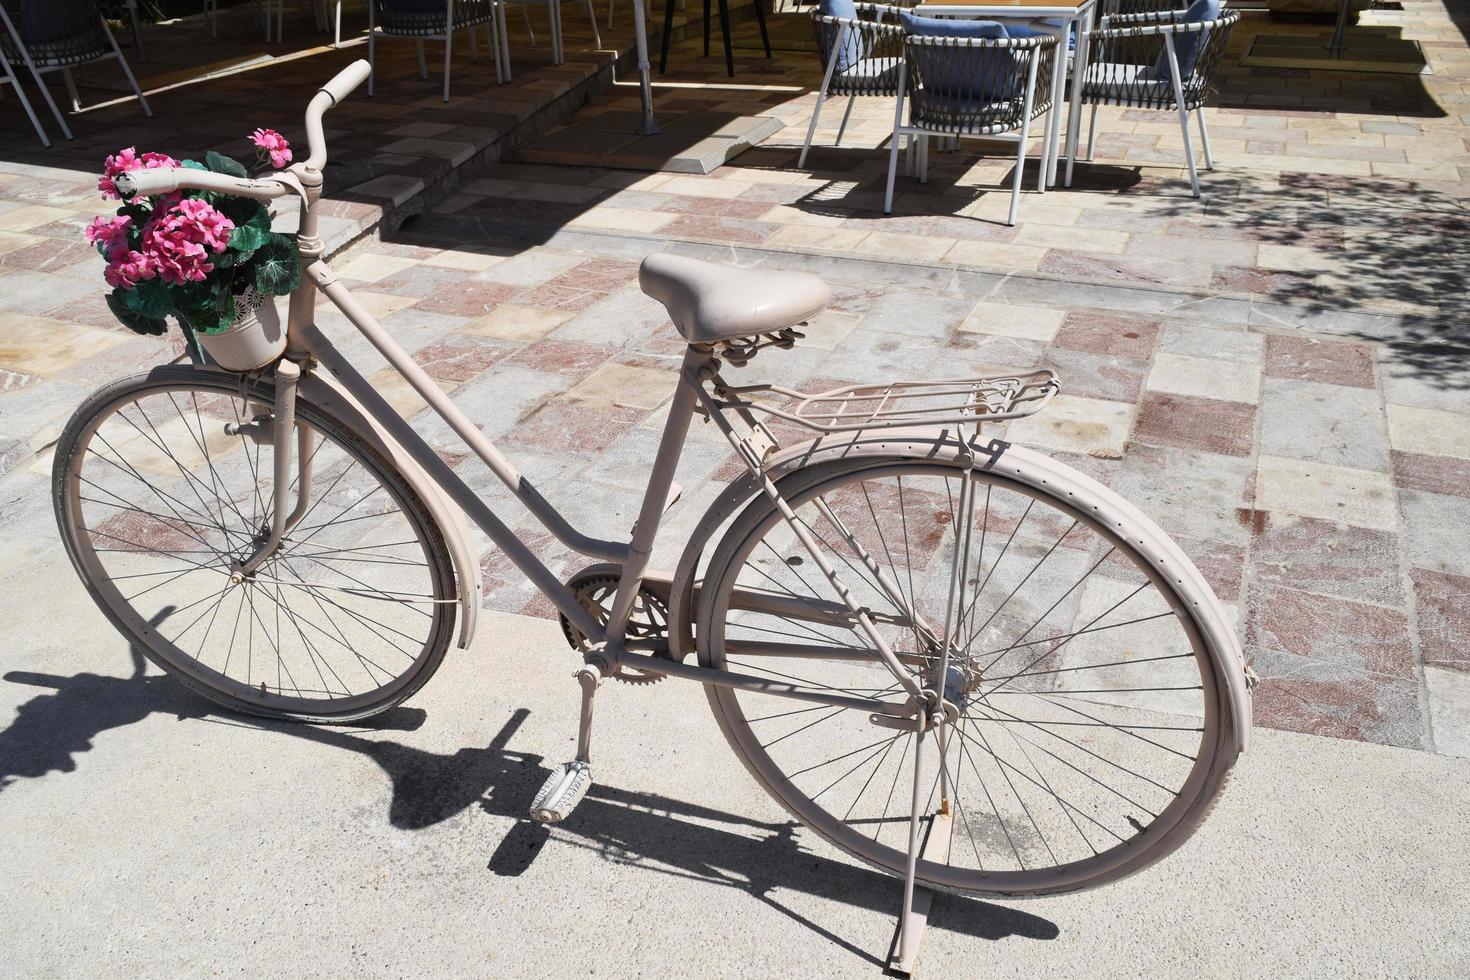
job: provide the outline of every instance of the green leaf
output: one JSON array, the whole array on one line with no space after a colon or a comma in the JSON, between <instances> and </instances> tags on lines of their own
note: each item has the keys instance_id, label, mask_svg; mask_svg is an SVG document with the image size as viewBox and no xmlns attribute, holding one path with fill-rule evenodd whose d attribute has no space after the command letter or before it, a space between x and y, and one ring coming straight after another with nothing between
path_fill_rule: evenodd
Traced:
<instances>
[{"instance_id":1,"label":"green leaf","mask_svg":"<svg viewBox=\"0 0 1470 980\"><path fill-rule=\"evenodd\" d=\"M257 204L254 214L244 223L236 223L236 227L231 236L228 247L231 252L240 253L239 258L244 259L263 246L271 238L270 218L266 208Z\"/></svg>"},{"instance_id":2,"label":"green leaf","mask_svg":"<svg viewBox=\"0 0 1470 980\"><path fill-rule=\"evenodd\" d=\"M157 279L139 281L132 289L122 290L122 301L129 310L147 319L161 319L173 311L174 305L166 284Z\"/></svg>"},{"instance_id":3,"label":"green leaf","mask_svg":"<svg viewBox=\"0 0 1470 980\"><path fill-rule=\"evenodd\" d=\"M233 325L235 312L234 299L226 283L209 284L203 289L192 289L181 299L179 313L196 332L206 334L219 333Z\"/></svg>"},{"instance_id":4,"label":"green leaf","mask_svg":"<svg viewBox=\"0 0 1470 980\"><path fill-rule=\"evenodd\" d=\"M211 150L206 153L206 165L208 170L236 177L243 178L248 176L246 169L237 161Z\"/></svg>"},{"instance_id":5,"label":"green leaf","mask_svg":"<svg viewBox=\"0 0 1470 980\"><path fill-rule=\"evenodd\" d=\"M195 160L187 159L182 161L181 162L181 166L188 169L192 169L206 171L210 169L203 164Z\"/></svg>"},{"instance_id":6,"label":"green leaf","mask_svg":"<svg viewBox=\"0 0 1470 980\"><path fill-rule=\"evenodd\" d=\"M253 285L262 293L269 295L286 295L298 286L300 278L300 261L297 246L293 237L280 234L271 234L268 240L252 257Z\"/></svg>"},{"instance_id":7,"label":"green leaf","mask_svg":"<svg viewBox=\"0 0 1470 980\"><path fill-rule=\"evenodd\" d=\"M160 335L165 332L167 324L164 319L145 316L129 308L126 303L127 291L116 289L106 295L107 305L116 318L125 326L138 333L148 335Z\"/></svg>"}]
</instances>

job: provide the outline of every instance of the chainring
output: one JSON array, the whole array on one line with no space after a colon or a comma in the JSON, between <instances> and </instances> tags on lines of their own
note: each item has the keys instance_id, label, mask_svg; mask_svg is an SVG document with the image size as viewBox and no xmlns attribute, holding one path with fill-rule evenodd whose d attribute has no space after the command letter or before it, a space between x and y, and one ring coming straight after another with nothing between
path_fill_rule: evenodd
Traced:
<instances>
[{"instance_id":1,"label":"chainring","mask_svg":"<svg viewBox=\"0 0 1470 980\"><path fill-rule=\"evenodd\" d=\"M619 576L607 572L588 570L572 577L566 584L583 606L601 624L607 624L619 581ZM641 587L634 602L626 630L628 640L645 640L666 638L668 634L668 610L665 601L645 587ZM661 675L621 666L613 678L629 684L653 684L665 678ZM563 615L558 616L565 638L574 650L583 650L588 638Z\"/></svg>"}]
</instances>

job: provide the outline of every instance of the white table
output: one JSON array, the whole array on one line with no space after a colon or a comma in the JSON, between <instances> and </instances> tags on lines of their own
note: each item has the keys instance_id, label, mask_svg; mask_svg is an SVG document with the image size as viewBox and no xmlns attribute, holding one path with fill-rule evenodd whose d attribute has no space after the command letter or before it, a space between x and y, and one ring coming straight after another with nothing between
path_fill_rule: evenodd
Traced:
<instances>
[{"instance_id":1,"label":"white table","mask_svg":"<svg viewBox=\"0 0 1470 980\"><path fill-rule=\"evenodd\" d=\"M1058 38L1050 112L1043 142L1043 157L1038 189L1042 191L1056 183L1059 157L1060 115L1067 75L1068 39L1071 28L1076 27L1076 47L1072 54L1072 86L1069 100L1066 152L1069 162L1075 160L1080 126L1082 85L1087 65L1089 33L1092 27L1098 0L983 0L923 0L914 9L915 14L966 19L981 19L1015 23L1024 21L1031 29L1052 34Z\"/></svg>"}]
</instances>

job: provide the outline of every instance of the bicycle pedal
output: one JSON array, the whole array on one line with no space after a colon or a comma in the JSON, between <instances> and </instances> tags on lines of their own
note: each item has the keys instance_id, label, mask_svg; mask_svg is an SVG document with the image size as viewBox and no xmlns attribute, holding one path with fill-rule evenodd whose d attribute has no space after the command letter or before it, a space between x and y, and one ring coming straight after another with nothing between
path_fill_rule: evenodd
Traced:
<instances>
[{"instance_id":1,"label":"bicycle pedal","mask_svg":"<svg viewBox=\"0 0 1470 980\"><path fill-rule=\"evenodd\" d=\"M574 761L563 764L552 772L532 802L530 812L532 819L544 823L556 823L566 819L585 796L593 782L589 763Z\"/></svg>"}]
</instances>

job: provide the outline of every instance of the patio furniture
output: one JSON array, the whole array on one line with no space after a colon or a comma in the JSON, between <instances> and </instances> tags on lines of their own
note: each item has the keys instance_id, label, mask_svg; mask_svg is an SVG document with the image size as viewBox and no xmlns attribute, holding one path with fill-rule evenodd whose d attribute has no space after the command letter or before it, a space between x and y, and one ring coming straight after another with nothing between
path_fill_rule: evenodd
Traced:
<instances>
[{"instance_id":1,"label":"patio furniture","mask_svg":"<svg viewBox=\"0 0 1470 980\"><path fill-rule=\"evenodd\" d=\"M553 64L560 64L565 61L565 57L561 0L498 0L505 4L520 5L526 29L532 44L536 45L536 37L530 21L529 7L545 5L549 25L548 30ZM594 42L597 48L601 48L600 32L598 28L598 20L591 0L581 0L581 5L585 8L594 33Z\"/></svg>"},{"instance_id":2,"label":"patio furniture","mask_svg":"<svg viewBox=\"0 0 1470 980\"><path fill-rule=\"evenodd\" d=\"M73 139L73 134L53 99L42 77L45 72L61 72L74 111L80 111L80 100L72 68L111 59L117 60L145 115L151 117L152 111L95 0L26 0L18 5L12 0L0 4L0 13L4 18L4 31L0 35L0 46L11 65L18 59L25 63L67 140Z\"/></svg>"},{"instance_id":3,"label":"patio furniture","mask_svg":"<svg viewBox=\"0 0 1470 980\"><path fill-rule=\"evenodd\" d=\"M0 44L0 87L7 84L13 87L22 107L30 121L44 147L50 148L50 141L21 86L13 66L6 53L8 45ZM0 26L5 28L7 34L12 30L8 16L3 6L0 6L0 17L5 21Z\"/></svg>"},{"instance_id":4,"label":"patio furniture","mask_svg":"<svg viewBox=\"0 0 1470 980\"><path fill-rule=\"evenodd\" d=\"M509 49L504 47L504 9L499 0L371 0L368 4L368 60L375 70L377 36L412 38L416 44L420 79L428 78L424 41L439 40L444 42L444 74L443 101L448 102L451 77L453 36L456 30L468 30L472 59L479 58L475 28L485 25L486 38L494 57L497 82L508 81ZM374 75L373 71L368 78L368 95L373 95Z\"/></svg>"},{"instance_id":5,"label":"patio furniture","mask_svg":"<svg viewBox=\"0 0 1470 980\"><path fill-rule=\"evenodd\" d=\"M1052 90L1048 103L1058 109L1049 115L1044 133L1042 170L1039 176L1038 189L1043 191L1057 182L1059 159L1064 153L1070 161L1074 159L1080 134L1081 76L1074 68L1089 64L1088 35L1100 0L921 0L913 12L926 16L994 20L1010 25L1024 25L1027 33L1056 37L1061 58L1068 57L1068 40L1075 32L1076 46L1070 52L1072 86L1069 98L1066 89L1069 72L1065 69L1051 73ZM1065 144L1063 148L1060 107L1064 101L1069 105Z\"/></svg>"},{"instance_id":6,"label":"patio furniture","mask_svg":"<svg viewBox=\"0 0 1470 980\"><path fill-rule=\"evenodd\" d=\"M1116 15L1106 18L1089 39L1096 52L1086 68L1082 90L1083 101L1092 105L1087 158L1091 160L1098 106L1106 104L1145 109L1171 110L1178 114L1193 197L1201 196L1189 125L1190 112L1197 116L1206 170L1214 167L1202 108L1231 30L1240 17L1238 10L1219 13L1216 0L1198 0L1188 10ZM1213 14L1209 19L1195 19L1208 3ZM1069 159L1066 182L1070 186L1073 166Z\"/></svg>"},{"instance_id":7,"label":"patio furniture","mask_svg":"<svg viewBox=\"0 0 1470 980\"><path fill-rule=\"evenodd\" d=\"M728 77L735 77L731 37L728 0L718 0L718 8L721 22L722 38ZM667 0L665 10L662 38L659 73L664 74L667 68L667 61L671 40L675 0ZM765 16L764 5L768 0L754 0L752 5L755 10L766 58L773 58ZM704 58L710 54L711 0L703 0Z\"/></svg>"},{"instance_id":8,"label":"patio furniture","mask_svg":"<svg viewBox=\"0 0 1470 980\"><path fill-rule=\"evenodd\" d=\"M904 135L918 137L918 180L926 183L930 135L1016 141L1017 150L1007 225L1015 225L1031 121L1050 108L1057 38L1048 34L1025 37L927 37L910 35L904 38L904 58L899 67L898 92L884 206L885 213L891 213L900 139ZM905 100L909 103L908 123L904 123Z\"/></svg>"},{"instance_id":9,"label":"patio furniture","mask_svg":"<svg viewBox=\"0 0 1470 980\"><path fill-rule=\"evenodd\" d=\"M284 12L284 0L253 0L258 18L264 21L266 43L270 43L274 33L274 41L280 44L283 40ZM203 11L209 21L211 37L218 39L218 0L203 0Z\"/></svg>"},{"instance_id":10,"label":"patio furniture","mask_svg":"<svg viewBox=\"0 0 1470 980\"><path fill-rule=\"evenodd\" d=\"M818 53L824 66L824 74L797 166L804 166L817 126L822 106L827 99L847 95L849 99L834 145L839 147L857 96L897 97L899 69L903 59L903 31L898 22L900 7L871 3L850 4L854 17L825 14L819 9L813 13L812 22Z\"/></svg>"}]
</instances>

